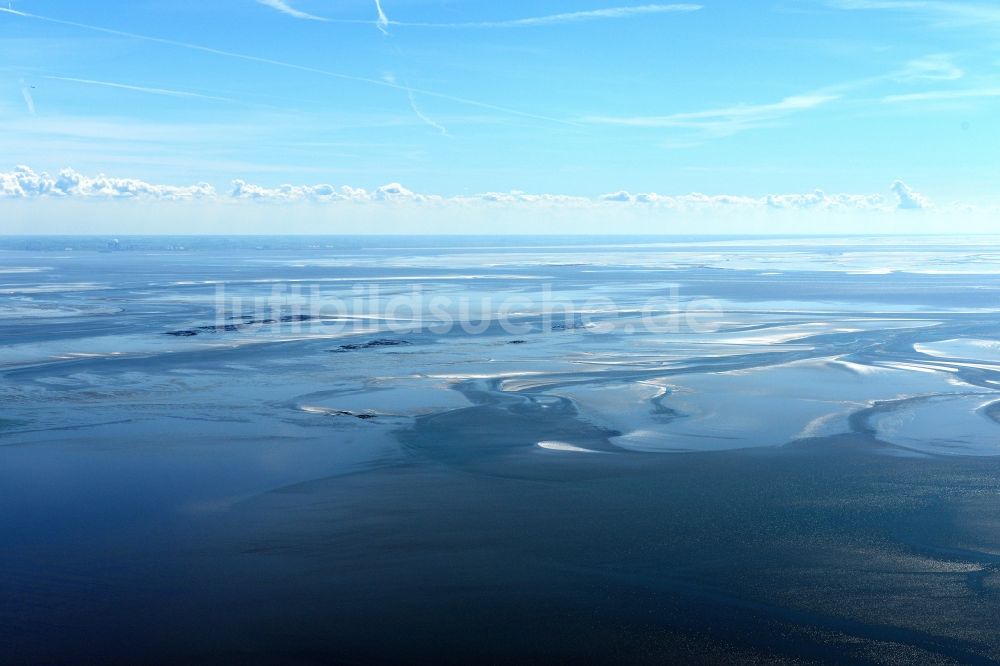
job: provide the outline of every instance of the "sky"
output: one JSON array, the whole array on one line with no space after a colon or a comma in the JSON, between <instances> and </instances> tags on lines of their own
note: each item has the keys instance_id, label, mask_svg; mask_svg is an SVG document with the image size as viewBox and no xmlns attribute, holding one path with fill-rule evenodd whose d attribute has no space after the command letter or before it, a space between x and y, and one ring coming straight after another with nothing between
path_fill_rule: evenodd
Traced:
<instances>
[{"instance_id":1,"label":"sky","mask_svg":"<svg viewBox=\"0 0 1000 666\"><path fill-rule=\"evenodd\" d=\"M127 1L3 0L0 9L0 233L855 233L991 232L999 209L1000 6L996 2L917 0L707 0L689 3L627 3L622 0L477 1L473 0L136 0Z\"/></svg>"}]
</instances>

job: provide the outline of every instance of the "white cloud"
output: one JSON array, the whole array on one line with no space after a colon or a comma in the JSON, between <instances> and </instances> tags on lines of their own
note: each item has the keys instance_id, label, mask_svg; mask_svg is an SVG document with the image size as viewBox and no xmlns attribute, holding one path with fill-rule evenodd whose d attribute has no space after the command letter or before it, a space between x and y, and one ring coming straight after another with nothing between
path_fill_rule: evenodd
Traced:
<instances>
[{"instance_id":1,"label":"white cloud","mask_svg":"<svg viewBox=\"0 0 1000 666\"><path fill-rule=\"evenodd\" d=\"M906 12L929 20L941 26L979 26L1000 23L1000 9L995 2L987 4L976 4L965 2L956 2L940 0L827 0L827 4L838 9L851 10L873 10Z\"/></svg>"},{"instance_id":2,"label":"white cloud","mask_svg":"<svg viewBox=\"0 0 1000 666\"><path fill-rule=\"evenodd\" d=\"M760 211L890 211L894 208L907 209L924 208L930 206L926 199L898 181L891 187L899 201L898 206L881 194L826 193L821 190L805 193L772 194L758 197L740 195L691 193L675 195L652 192L634 193L622 190L592 198L570 195L546 193L533 194L521 191L489 192L448 197L416 193L397 183L388 184L371 191L345 186L338 189L331 185L300 186L286 185L271 189L234 180L234 187L230 194L231 198L278 202L297 201L330 202L334 201L367 202L417 202L469 206L481 205L511 207L515 206L577 208L626 205L688 211L709 210Z\"/></svg>"},{"instance_id":3,"label":"white cloud","mask_svg":"<svg viewBox=\"0 0 1000 666\"><path fill-rule=\"evenodd\" d=\"M439 201L443 201L442 197L435 195L418 194L404 187L398 183L391 183L377 188L370 195L370 199L374 201L412 201L416 202ZM363 189L353 190L359 193L365 193Z\"/></svg>"},{"instance_id":4,"label":"white cloud","mask_svg":"<svg viewBox=\"0 0 1000 666\"><path fill-rule=\"evenodd\" d=\"M329 201L346 200L350 198L349 193L343 192L330 185L323 184L314 186L304 185L295 186L287 184L272 188L256 185L238 179L233 181L229 196L234 199L289 202L312 200L317 201Z\"/></svg>"},{"instance_id":5,"label":"white cloud","mask_svg":"<svg viewBox=\"0 0 1000 666\"><path fill-rule=\"evenodd\" d=\"M187 186L162 185L131 178L115 178L102 175L88 177L72 169L63 169L57 177L34 171L26 166L18 166L11 172L0 172L0 198L83 198L180 200L203 199L281 203L311 202L316 203L344 202L357 204L398 203L432 204L450 207L525 207L574 209L628 206L686 211L873 211L910 210L930 208L930 202L901 181L894 182L891 188L896 197L896 202L879 194L826 193L821 190L804 193L771 194L762 196L693 193L685 194L637 193L621 190L594 198L554 193L530 193L516 190L447 196L415 192L398 183L390 183L371 190L344 185L339 187L329 184L264 186L237 179L226 194L219 195L211 185L203 183Z\"/></svg>"},{"instance_id":6,"label":"white cloud","mask_svg":"<svg viewBox=\"0 0 1000 666\"><path fill-rule=\"evenodd\" d=\"M807 194L769 195L766 199L767 206L771 208L784 209L811 209L832 210L841 209L874 210L879 209L885 206L885 199L879 194L828 194L819 189Z\"/></svg>"},{"instance_id":7,"label":"white cloud","mask_svg":"<svg viewBox=\"0 0 1000 666\"><path fill-rule=\"evenodd\" d=\"M574 206L589 205L593 203L591 199L569 195L551 194L533 194L515 190L508 192L488 192L471 195L466 195L455 197L449 200L464 203L477 203L510 205L521 204L532 204L553 205Z\"/></svg>"},{"instance_id":8,"label":"white cloud","mask_svg":"<svg viewBox=\"0 0 1000 666\"><path fill-rule=\"evenodd\" d=\"M656 193L633 193L622 191L602 195L599 200L609 202L657 206L682 210L701 209L721 209L737 207L750 210L876 210L885 208L886 202L882 196L875 194L827 194L820 189L810 193L774 194L758 197L731 195L708 195L700 193L694 193L682 195L667 195Z\"/></svg>"},{"instance_id":9,"label":"white cloud","mask_svg":"<svg viewBox=\"0 0 1000 666\"><path fill-rule=\"evenodd\" d=\"M38 174L26 166L18 166L11 172L0 172L0 198L69 197L118 199L155 199L178 200L216 197L213 186L203 183L187 186L158 185L131 178L111 178L102 174L95 177L87 177L72 169L63 169L56 178L44 172Z\"/></svg>"},{"instance_id":10,"label":"white cloud","mask_svg":"<svg viewBox=\"0 0 1000 666\"><path fill-rule=\"evenodd\" d=\"M773 126L785 118L818 109L839 101L850 101L847 95L859 89L889 82L910 83L925 81L950 81L962 78L966 73L953 62L954 56L944 53L933 53L909 61L895 71L827 86L800 94L787 96L775 102L753 104L745 103L715 108L658 115L591 115L580 118L579 122L584 124L642 128L678 129L682 140L664 143L665 148L687 148L698 144L698 140L726 137L751 129ZM886 96L880 100L884 103L917 100L925 97L931 99L938 93L919 94ZM978 95L971 91L963 95L952 93L954 96L990 96L989 91L981 90Z\"/></svg>"},{"instance_id":11,"label":"white cloud","mask_svg":"<svg viewBox=\"0 0 1000 666\"><path fill-rule=\"evenodd\" d=\"M968 99L1000 97L1000 88L978 88L976 89L964 89L929 91L914 93L890 95L880 98L882 103L892 104L912 102L937 101L950 101Z\"/></svg>"},{"instance_id":12,"label":"white cloud","mask_svg":"<svg viewBox=\"0 0 1000 666\"><path fill-rule=\"evenodd\" d=\"M229 194L230 198L240 200L252 200L264 202L331 202L342 201L359 203L366 202L384 202L403 201L418 202L441 201L441 197L416 193L397 183L392 183L379 187L372 191L348 186L337 187L329 184L305 185L296 185L286 184L272 188L248 183L242 180L234 180Z\"/></svg>"},{"instance_id":13,"label":"white cloud","mask_svg":"<svg viewBox=\"0 0 1000 666\"><path fill-rule=\"evenodd\" d=\"M892 190L896 195L898 199L898 203L897 208L901 210L920 210L930 208L931 204L929 200L921 194L916 192L900 180L896 180L892 186Z\"/></svg>"},{"instance_id":14,"label":"white cloud","mask_svg":"<svg viewBox=\"0 0 1000 666\"><path fill-rule=\"evenodd\" d=\"M816 108L839 99L839 95L823 94L806 94L787 97L777 102L764 104L744 104L721 108L656 116L595 116L585 117L581 121L586 123L638 127L699 129L722 136L770 122L797 113Z\"/></svg>"},{"instance_id":15,"label":"white cloud","mask_svg":"<svg viewBox=\"0 0 1000 666\"><path fill-rule=\"evenodd\" d=\"M913 81L936 80L955 80L964 77L964 71L953 63L953 56L946 54L932 54L909 61L895 76L896 80L908 82Z\"/></svg>"},{"instance_id":16,"label":"white cloud","mask_svg":"<svg viewBox=\"0 0 1000 666\"><path fill-rule=\"evenodd\" d=\"M328 20L296 9L283 0L257 0L258 3L272 8L290 16L301 19L324 21Z\"/></svg>"},{"instance_id":17,"label":"white cloud","mask_svg":"<svg viewBox=\"0 0 1000 666\"><path fill-rule=\"evenodd\" d=\"M600 196L599 199L603 201L614 202L630 203L634 202L634 197L631 193L621 190L616 192L605 194Z\"/></svg>"},{"instance_id":18,"label":"white cloud","mask_svg":"<svg viewBox=\"0 0 1000 666\"><path fill-rule=\"evenodd\" d=\"M952 81L965 77L965 72L953 62L954 56L944 53L933 53L909 61L895 71L827 86L800 94L787 96L775 102L752 104L745 103L696 111L680 112L662 115L627 115L615 116L593 115L580 118L579 122L586 124L644 128L661 128L681 130L685 140L668 142L665 147L692 147L698 139L726 137L746 130L775 125L779 121L794 115L812 111L839 101L851 101L850 94L864 88L887 83L908 84L925 81ZM941 98L954 97L992 96L989 88L965 93L954 92L949 95L938 93L923 93L884 96L880 101L886 103L936 98L940 94Z\"/></svg>"}]
</instances>

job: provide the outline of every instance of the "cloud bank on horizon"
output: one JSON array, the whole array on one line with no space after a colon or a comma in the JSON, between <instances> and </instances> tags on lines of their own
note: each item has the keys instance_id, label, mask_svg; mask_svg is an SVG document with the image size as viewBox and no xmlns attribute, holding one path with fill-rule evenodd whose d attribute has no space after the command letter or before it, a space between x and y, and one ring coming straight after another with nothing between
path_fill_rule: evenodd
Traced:
<instances>
[{"instance_id":1,"label":"cloud bank on horizon","mask_svg":"<svg viewBox=\"0 0 1000 666\"><path fill-rule=\"evenodd\" d=\"M186 201L204 199L286 204L351 202L355 204L389 202L397 203L527 205L582 207L602 205L628 205L661 207L682 210L705 208L776 210L846 210L885 211L894 209L911 211L932 208L931 201L901 181L895 181L890 189L895 196L894 201L879 194L828 194L819 189L806 193L770 194L759 197L737 195L692 193L686 194L635 193L619 191L592 198L572 195L547 193L535 194L517 191L448 196L415 192L397 183L390 183L371 190L344 185L339 187L329 184L264 186L234 179L228 192L220 193L208 182L184 186L156 184L133 178L110 177L103 174L86 176L70 168L62 169L56 177L21 165L10 171L0 173L0 199L67 198L118 200L149 200Z\"/></svg>"}]
</instances>

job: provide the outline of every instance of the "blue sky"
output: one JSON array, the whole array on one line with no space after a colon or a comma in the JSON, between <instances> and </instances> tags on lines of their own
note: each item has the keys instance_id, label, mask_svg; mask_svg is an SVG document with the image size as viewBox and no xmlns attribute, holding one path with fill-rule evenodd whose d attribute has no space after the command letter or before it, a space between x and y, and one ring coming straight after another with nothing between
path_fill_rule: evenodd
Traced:
<instances>
[{"instance_id":1,"label":"blue sky","mask_svg":"<svg viewBox=\"0 0 1000 666\"><path fill-rule=\"evenodd\" d=\"M698 231L706 225L721 231L845 230L883 220L887 231L987 230L997 205L1000 85L1000 7L996 3L904 0L715 0L678 4L628 4L621 1L477 2L469 0L141 0L89 3L60 0L17 0L0 14L0 107L6 127L0 137L0 214L7 232L41 228L64 231L70 210L87 225L98 219L129 232L161 231L180 208L210 226L236 209L260 231L281 205L297 230L341 232L354 221L373 231L454 231L470 219L487 232L503 231L511 218L534 230L548 222L560 234L577 218L583 231L598 230L614 214L632 231ZM155 211L145 223L132 223L138 204Z\"/></svg>"}]
</instances>

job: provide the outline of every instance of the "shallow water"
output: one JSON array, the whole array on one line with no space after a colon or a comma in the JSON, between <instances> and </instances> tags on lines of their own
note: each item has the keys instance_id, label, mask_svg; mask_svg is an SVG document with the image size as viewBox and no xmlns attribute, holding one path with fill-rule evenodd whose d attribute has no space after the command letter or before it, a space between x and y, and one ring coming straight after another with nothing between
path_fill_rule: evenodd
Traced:
<instances>
[{"instance_id":1,"label":"shallow water","mask_svg":"<svg viewBox=\"0 0 1000 666\"><path fill-rule=\"evenodd\" d=\"M1000 661L1000 525L995 516L1000 492L999 238L122 238L47 237L0 240L0 623L0 661L209 662L512 658L659 661L666 659L963 663Z\"/></svg>"}]
</instances>

